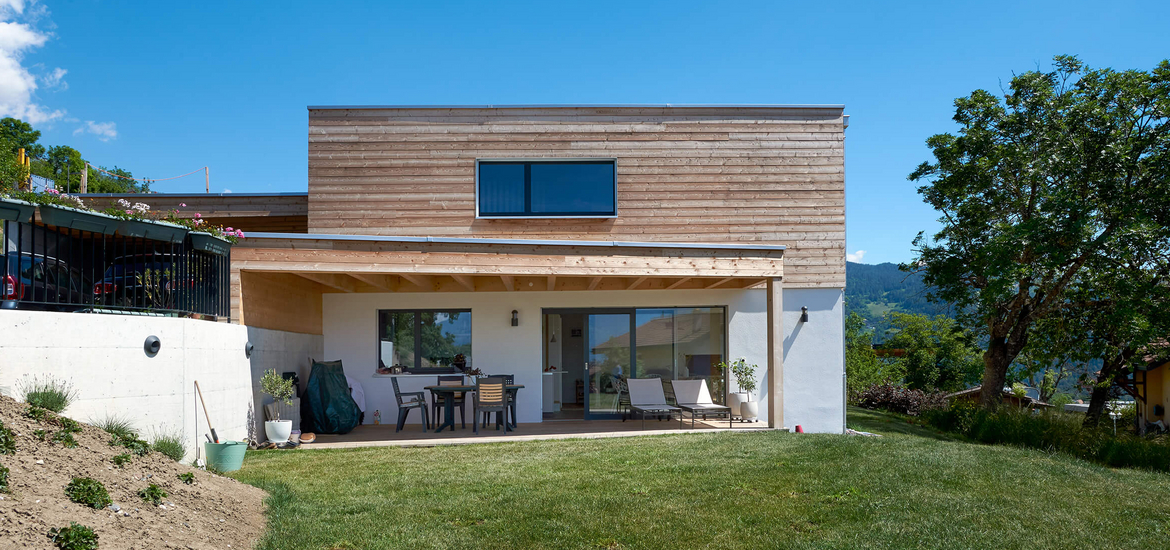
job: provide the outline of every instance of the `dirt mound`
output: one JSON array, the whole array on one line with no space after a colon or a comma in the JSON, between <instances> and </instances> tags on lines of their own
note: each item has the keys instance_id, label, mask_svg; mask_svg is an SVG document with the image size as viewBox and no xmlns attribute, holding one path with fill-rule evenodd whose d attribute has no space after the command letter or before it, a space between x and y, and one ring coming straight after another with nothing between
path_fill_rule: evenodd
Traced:
<instances>
[{"instance_id":1,"label":"dirt mound","mask_svg":"<svg viewBox=\"0 0 1170 550\"><path fill-rule=\"evenodd\" d=\"M10 469L8 493L0 493L0 545L4 548L56 548L47 535L50 529L76 522L92 528L98 535L100 549L198 549L251 548L265 527L263 500L266 494L260 489L174 461L156 452L133 458L121 468L113 463L114 456L129 452L125 447L110 447L111 436L100 429L82 423L80 433L72 434L78 446L67 449L63 443L53 441L52 435L61 430L52 418L39 421L25 417L27 405L0 395L0 422L14 433L16 454L0 454L0 465ZM70 501L64 490L73 477L90 477L104 484L116 508L95 509ZM168 493L159 506L145 502L137 493L153 482ZM194 473L194 484L183 483L177 474ZM35 431L45 430L45 441Z\"/></svg>"}]
</instances>

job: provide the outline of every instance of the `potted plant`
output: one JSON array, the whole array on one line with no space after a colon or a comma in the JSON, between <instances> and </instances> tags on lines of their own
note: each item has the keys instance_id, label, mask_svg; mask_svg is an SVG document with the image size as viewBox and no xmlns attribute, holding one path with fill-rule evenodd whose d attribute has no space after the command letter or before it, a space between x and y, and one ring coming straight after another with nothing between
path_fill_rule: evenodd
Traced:
<instances>
[{"instance_id":1,"label":"potted plant","mask_svg":"<svg viewBox=\"0 0 1170 550\"><path fill-rule=\"evenodd\" d=\"M274 369L265 371L260 381L262 392L271 396L277 402L282 402L291 406L294 393L292 379L287 379L278 374ZM279 407L276 407L276 419L265 422L265 432L268 439L275 443L281 443L287 441L291 435L292 427L292 421L279 419Z\"/></svg>"},{"instance_id":2,"label":"potted plant","mask_svg":"<svg viewBox=\"0 0 1170 550\"><path fill-rule=\"evenodd\" d=\"M192 229L189 235L192 249L219 255L227 255L231 246L244 236L243 231L229 227L225 228L205 223L200 214L196 213L193 218L180 221Z\"/></svg>"},{"instance_id":3,"label":"potted plant","mask_svg":"<svg viewBox=\"0 0 1170 550\"><path fill-rule=\"evenodd\" d=\"M0 220L13 221L20 223L29 223L35 210L35 205L27 201L0 195Z\"/></svg>"},{"instance_id":4,"label":"potted plant","mask_svg":"<svg viewBox=\"0 0 1170 550\"><path fill-rule=\"evenodd\" d=\"M732 394L731 404L733 413L738 412L742 420L756 420L758 416L758 403L752 399L757 386L757 382L755 376L758 366L753 364L747 364L745 358L741 357L729 364L724 364L735 378L739 391ZM738 410L734 404L738 403Z\"/></svg>"},{"instance_id":5,"label":"potted plant","mask_svg":"<svg viewBox=\"0 0 1170 550\"><path fill-rule=\"evenodd\" d=\"M41 222L47 225L109 235L114 235L120 220L112 216L90 210L77 196L60 193L55 189L48 189L41 193L34 193L29 196L29 201L38 205L39 209Z\"/></svg>"}]
</instances>

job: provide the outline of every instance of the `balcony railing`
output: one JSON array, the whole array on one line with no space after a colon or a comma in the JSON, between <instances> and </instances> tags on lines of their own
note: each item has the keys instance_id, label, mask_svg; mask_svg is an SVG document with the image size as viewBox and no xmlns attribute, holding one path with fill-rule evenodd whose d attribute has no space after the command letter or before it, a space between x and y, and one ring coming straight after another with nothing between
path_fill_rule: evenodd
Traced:
<instances>
[{"instance_id":1,"label":"balcony railing","mask_svg":"<svg viewBox=\"0 0 1170 550\"><path fill-rule=\"evenodd\" d=\"M0 308L80 312L110 312L143 313L225 320L230 319L230 248L222 255L195 250L188 236L181 243L91 232L33 223L5 221L3 225L3 252L0 276Z\"/></svg>"}]
</instances>

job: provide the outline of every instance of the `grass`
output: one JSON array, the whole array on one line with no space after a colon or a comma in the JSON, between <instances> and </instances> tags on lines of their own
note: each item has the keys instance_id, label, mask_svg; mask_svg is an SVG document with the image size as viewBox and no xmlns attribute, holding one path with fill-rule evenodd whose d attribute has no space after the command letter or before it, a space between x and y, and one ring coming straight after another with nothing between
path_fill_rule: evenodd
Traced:
<instances>
[{"instance_id":1,"label":"grass","mask_svg":"<svg viewBox=\"0 0 1170 550\"><path fill-rule=\"evenodd\" d=\"M109 414L99 419L91 419L90 424L97 427L118 438L125 439L135 439L138 437L131 421L126 418L116 414Z\"/></svg>"},{"instance_id":2,"label":"grass","mask_svg":"<svg viewBox=\"0 0 1170 550\"><path fill-rule=\"evenodd\" d=\"M850 409L850 428L885 434L880 438L770 433L733 433L437 447L253 452L235 477L269 491L270 530L259 549L496 548L937 548L1039 547L1162 548L1170 534L1170 511L1163 504L1170 491L1170 475L1136 470L1114 470L1069 457L1009 447L968 444L885 413Z\"/></svg>"},{"instance_id":3,"label":"grass","mask_svg":"<svg viewBox=\"0 0 1170 550\"><path fill-rule=\"evenodd\" d=\"M36 376L27 377L21 381L20 386L24 401L33 407L38 407L60 414L77 398L78 393L68 381L58 379L50 375L43 377Z\"/></svg>"},{"instance_id":4,"label":"grass","mask_svg":"<svg viewBox=\"0 0 1170 550\"><path fill-rule=\"evenodd\" d=\"M184 442L182 432L176 429L168 430L164 428L160 428L153 433L152 437L151 448L177 462L181 462L185 454Z\"/></svg>"}]
</instances>

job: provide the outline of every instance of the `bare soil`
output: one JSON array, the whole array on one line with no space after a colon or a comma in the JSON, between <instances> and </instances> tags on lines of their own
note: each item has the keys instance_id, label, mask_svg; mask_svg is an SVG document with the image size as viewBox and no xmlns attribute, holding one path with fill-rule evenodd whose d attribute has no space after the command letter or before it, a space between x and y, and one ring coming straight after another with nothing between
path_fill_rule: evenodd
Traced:
<instances>
[{"instance_id":1,"label":"bare soil","mask_svg":"<svg viewBox=\"0 0 1170 550\"><path fill-rule=\"evenodd\" d=\"M15 433L16 449L15 455L0 455L0 464L10 469L8 493L0 493L0 548L55 549L48 535L49 530L76 522L92 528L98 535L100 549L251 549L265 528L263 490L177 462L155 451L141 457L134 455L131 462L123 467L114 466L113 456L128 452L124 447L110 447L111 436L100 429L82 423L83 433L73 434L79 446L72 448L34 437L36 429L52 433L60 430L51 420L35 421L24 416L28 405L0 395L0 421ZM120 510L96 509L70 501L63 490L74 476L100 480ZM167 494L160 505L146 504L136 492L152 483L159 485ZM195 475L195 484L184 484L176 475L190 471Z\"/></svg>"}]
</instances>

